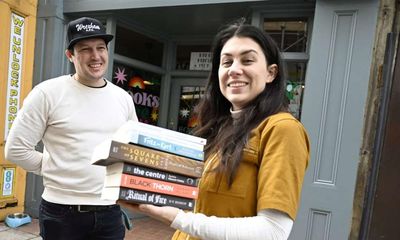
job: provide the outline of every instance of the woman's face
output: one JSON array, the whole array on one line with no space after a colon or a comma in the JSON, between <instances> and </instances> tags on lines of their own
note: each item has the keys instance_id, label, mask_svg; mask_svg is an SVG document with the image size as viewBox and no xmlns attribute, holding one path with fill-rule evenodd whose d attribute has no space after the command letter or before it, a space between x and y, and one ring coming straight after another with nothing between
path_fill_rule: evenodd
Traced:
<instances>
[{"instance_id":1,"label":"woman's face","mask_svg":"<svg viewBox=\"0 0 400 240\"><path fill-rule=\"evenodd\" d=\"M266 58L260 46L253 40L247 37L233 37L226 42L221 51L219 68L218 72L219 80L219 86L222 93L225 97L232 105L233 110L238 110L243 108L251 101L259 95L265 88L266 83L269 83L273 81L277 73L277 65L274 64L267 66Z\"/></svg>"}]
</instances>

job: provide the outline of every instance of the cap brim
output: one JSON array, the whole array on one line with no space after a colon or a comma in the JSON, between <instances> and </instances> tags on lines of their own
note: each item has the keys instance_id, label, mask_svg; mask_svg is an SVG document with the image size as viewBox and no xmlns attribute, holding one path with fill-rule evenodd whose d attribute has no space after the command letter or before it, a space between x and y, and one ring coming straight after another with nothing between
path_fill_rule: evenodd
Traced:
<instances>
[{"instance_id":1,"label":"cap brim","mask_svg":"<svg viewBox=\"0 0 400 240\"><path fill-rule=\"evenodd\" d=\"M98 38L100 38L104 40L106 44L112 40L114 36L110 34L95 34L95 35L80 37L76 38L69 42L68 49L70 49L78 42L85 39Z\"/></svg>"}]
</instances>

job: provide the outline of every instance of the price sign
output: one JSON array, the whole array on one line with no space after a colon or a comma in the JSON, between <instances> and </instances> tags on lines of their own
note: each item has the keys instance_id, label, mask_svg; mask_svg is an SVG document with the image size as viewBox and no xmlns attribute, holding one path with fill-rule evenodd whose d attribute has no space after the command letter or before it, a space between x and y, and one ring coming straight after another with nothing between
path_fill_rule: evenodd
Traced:
<instances>
[{"instance_id":1,"label":"price sign","mask_svg":"<svg viewBox=\"0 0 400 240\"><path fill-rule=\"evenodd\" d=\"M211 63L212 57L212 53L210 52L191 52L190 64L189 69L192 70L200 70L207 71L211 70L212 62Z\"/></svg>"}]
</instances>

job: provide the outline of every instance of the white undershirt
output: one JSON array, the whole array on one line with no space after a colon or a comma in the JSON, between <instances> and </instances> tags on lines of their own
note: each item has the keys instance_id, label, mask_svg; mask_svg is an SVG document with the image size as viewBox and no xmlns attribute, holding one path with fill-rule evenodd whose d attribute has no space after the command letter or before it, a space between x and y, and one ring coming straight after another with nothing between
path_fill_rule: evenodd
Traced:
<instances>
[{"instance_id":1,"label":"white undershirt","mask_svg":"<svg viewBox=\"0 0 400 240\"><path fill-rule=\"evenodd\" d=\"M171 227L178 229L190 235L201 239L214 240L237 240L285 240L289 237L293 224L293 220L285 213L271 209L265 209L258 212L257 216L251 217L229 218L224 218L212 216L209 217L199 213L186 212L180 211L172 223Z\"/></svg>"}]
</instances>

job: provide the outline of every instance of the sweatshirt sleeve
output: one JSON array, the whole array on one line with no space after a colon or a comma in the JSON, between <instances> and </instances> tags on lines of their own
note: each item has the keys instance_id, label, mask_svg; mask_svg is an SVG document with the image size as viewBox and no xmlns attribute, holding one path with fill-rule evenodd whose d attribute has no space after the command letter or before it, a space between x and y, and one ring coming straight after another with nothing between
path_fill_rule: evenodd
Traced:
<instances>
[{"instance_id":1,"label":"sweatshirt sleeve","mask_svg":"<svg viewBox=\"0 0 400 240\"><path fill-rule=\"evenodd\" d=\"M40 152L35 150L35 148L42 138L46 127L48 116L48 111L49 107L44 94L40 89L34 88L25 99L22 107L19 111L13 123L6 140L5 149L5 158L10 161L20 166L27 171L37 173L35 174L40 174L43 154Z\"/></svg>"}]
</instances>

